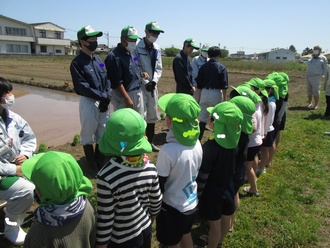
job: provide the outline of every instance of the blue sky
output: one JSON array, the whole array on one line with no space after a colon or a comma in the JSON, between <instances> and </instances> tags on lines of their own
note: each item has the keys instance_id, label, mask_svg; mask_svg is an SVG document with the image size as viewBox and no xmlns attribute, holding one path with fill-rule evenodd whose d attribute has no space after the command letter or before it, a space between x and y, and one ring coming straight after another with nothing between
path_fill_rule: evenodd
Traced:
<instances>
[{"instance_id":1,"label":"blue sky","mask_svg":"<svg viewBox=\"0 0 330 248\"><path fill-rule=\"evenodd\" d=\"M201 1L189 0L173 0L157 1L143 0L137 1L133 0L119 1L104 0L98 1L87 0L76 1L58 0L54 1L48 0L0 0L0 14L28 23L45 22L51 22L66 29L65 38L76 39L76 30L85 25L91 25L94 29L109 33L109 47L114 46L118 43L121 29L128 25L134 26L142 38L144 34L145 24L151 21L157 21L165 33L160 35L157 43L164 48L173 46L181 49L183 41L187 38L194 38L197 43L208 43L228 49L231 54L244 50L247 54L267 51L273 48L288 48L293 44L300 54L307 47L311 48L315 45L320 45L325 52L330 52L330 41L329 20L330 0L320 0L315 2L308 0L207 0ZM99 43L107 44L107 39L101 36Z\"/></svg>"}]
</instances>

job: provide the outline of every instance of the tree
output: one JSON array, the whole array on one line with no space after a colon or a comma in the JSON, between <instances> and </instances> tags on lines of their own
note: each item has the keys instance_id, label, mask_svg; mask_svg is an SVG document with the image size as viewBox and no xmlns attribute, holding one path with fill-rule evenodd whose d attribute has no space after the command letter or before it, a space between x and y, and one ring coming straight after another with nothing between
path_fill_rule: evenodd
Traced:
<instances>
[{"instance_id":1,"label":"tree","mask_svg":"<svg viewBox=\"0 0 330 248\"><path fill-rule=\"evenodd\" d=\"M303 51L301 55L304 56L305 55L312 54L313 53L313 49L312 49L308 47L306 47Z\"/></svg>"},{"instance_id":2,"label":"tree","mask_svg":"<svg viewBox=\"0 0 330 248\"><path fill-rule=\"evenodd\" d=\"M175 57L178 52L179 54L180 50L180 49L172 47L170 48L165 48L165 55L169 57Z\"/></svg>"},{"instance_id":3,"label":"tree","mask_svg":"<svg viewBox=\"0 0 330 248\"><path fill-rule=\"evenodd\" d=\"M292 45L290 45L289 50L293 52L296 52L297 51L295 47Z\"/></svg>"},{"instance_id":4,"label":"tree","mask_svg":"<svg viewBox=\"0 0 330 248\"><path fill-rule=\"evenodd\" d=\"M224 49L220 49L221 51L221 57L224 58L228 57L229 53L229 50Z\"/></svg>"}]
</instances>

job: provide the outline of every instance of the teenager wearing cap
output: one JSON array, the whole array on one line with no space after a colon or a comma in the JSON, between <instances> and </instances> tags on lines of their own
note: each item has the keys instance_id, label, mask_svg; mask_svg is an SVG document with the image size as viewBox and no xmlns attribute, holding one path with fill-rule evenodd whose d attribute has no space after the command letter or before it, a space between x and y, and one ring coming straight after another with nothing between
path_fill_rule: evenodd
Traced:
<instances>
[{"instance_id":1,"label":"teenager wearing cap","mask_svg":"<svg viewBox=\"0 0 330 248\"><path fill-rule=\"evenodd\" d=\"M198 117L200 110L199 105L191 95L180 93L171 93L163 96L158 100L158 105L166 114L166 124L169 129L166 138L166 143L161 149L158 156L156 167L157 167L161 190L163 194L163 201L161 211L157 217L156 228L156 236L159 242L168 247L193 247L193 243L191 235L191 228L197 214L197 202L198 204L196 179L202 160L202 148L198 139L199 133Z\"/></svg>"},{"instance_id":2,"label":"teenager wearing cap","mask_svg":"<svg viewBox=\"0 0 330 248\"><path fill-rule=\"evenodd\" d=\"M200 122L200 134L199 139L201 140L203 136L205 129L206 123L208 119L209 115L207 108L215 105L221 102L226 100L226 94L228 86L228 75L225 66L218 62L221 52L220 48L216 46L213 46L208 49L208 57L211 59L203 65L202 65L198 73L197 80L197 101L201 105Z\"/></svg>"},{"instance_id":3,"label":"teenager wearing cap","mask_svg":"<svg viewBox=\"0 0 330 248\"><path fill-rule=\"evenodd\" d=\"M109 79L110 78L113 97L112 100L115 111L122 108L130 108L134 109L144 117L144 106L141 86L142 77L147 78L150 76L142 74L138 64L138 59L133 52L136 48L136 43L139 37L135 28L131 26L125 26L121 32L120 42L107 56L105 62Z\"/></svg>"},{"instance_id":4,"label":"teenager wearing cap","mask_svg":"<svg viewBox=\"0 0 330 248\"><path fill-rule=\"evenodd\" d=\"M98 146L98 142L104 131L105 125L109 117L109 112L108 108L110 101L110 82L107 76L106 69L102 59L93 53L97 47L97 38L103 35L102 31L96 31L89 25L81 28L77 33L77 38L81 48L80 52L73 60L70 66L70 70L75 91L80 96L79 107L81 130L80 134L81 138L81 143L83 147L86 159L89 165L91 173L95 174L97 169L100 169L103 165L104 161L104 157L99 151Z\"/></svg>"},{"instance_id":5,"label":"teenager wearing cap","mask_svg":"<svg viewBox=\"0 0 330 248\"><path fill-rule=\"evenodd\" d=\"M91 248L95 245L96 223L95 212L93 207L87 198L92 189L92 184L89 179L85 177L79 165L73 156L62 152L51 151L38 154L26 161L22 165L22 171L25 177L34 183L35 187L35 199L39 206L35 211L34 214L36 220L32 225L29 230L25 240L24 247L28 248L43 247L62 247L71 248L80 247Z\"/></svg>"},{"instance_id":6,"label":"teenager wearing cap","mask_svg":"<svg viewBox=\"0 0 330 248\"><path fill-rule=\"evenodd\" d=\"M142 80L142 91L145 114L145 119L147 123L146 134L147 137L152 146L153 151L159 151L159 148L153 143L153 139L155 130L155 124L160 118L157 108L158 94L158 82L162 74L162 64L161 49L159 45L155 43L160 33L165 33L159 26L157 22L150 22L146 24L145 31L146 36L138 42L136 49L134 51L135 56L138 58L138 63L142 73L147 76L141 78Z\"/></svg>"},{"instance_id":7,"label":"teenager wearing cap","mask_svg":"<svg viewBox=\"0 0 330 248\"><path fill-rule=\"evenodd\" d=\"M201 66L207 62L209 60L208 55L208 49L211 47L210 44L206 43L202 46L200 55L196 56L193 58L191 63L192 67L192 72L193 84L196 89L197 87L197 81L198 72ZM197 91L196 92L195 90L194 97L197 101Z\"/></svg>"},{"instance_id":8,"label":"teenager wearing cap","mask_svg":"<svg viewBox=\"0 0 330 248\"><path fill-rule=\"evenodd\" d=\"M321 82L323 76L326 76L328 70L329 70L327 58L323 55L321 55L322 48L318 45L316 45L313 49L313 53L311 57L307 62L306 79L306 83L308 102L307 108L311 108L316 109L318 108L320 92ZM314 98L314 106L312 103L312 98Z\"/></svg>"},{"instance_id":9,"label":"teenager wearing cap","mask_svg":"<svg viewBox=\"0 0 330 248\"><path fill-rule=\"evenodd\" d=\"M208 124L214 133L203 145L203 155L202 164L197 177L199 201L199 215L208 221L210 227L208 235L208 247L215 248L222 244L229 229L230 225L230 218L226 218L222 220L223 215L230 216L235 212L234 191L233 179L235 166L235 159L237 155L237 147L241 133L241 124L243 120L243 115L240 109L232 102L226 101L208 109L210 113L210 118Z\"/></svg>"},{"instance_id":10,"label":"teenager wearing cap","mask_svg":"<svg viewBox=\"0 0 330 248\"><path fill-rule=\"evenodd\" d=\"M199 47L195 42L195 40L191 38L188 38L184 41L182 50L176 55L173 61L173 68L174 76L176 83L176 93L184 93L186 94L193 95L196 89L194 85L193 84L192 72L192 68L189 56L190 56L194 49L199 49Z\"/></svg>"},{"instance_id":11,"label":"teenager wearing cap","mask_svg":"<svg viewBox=\"0 0 330 248\"><path fill-rule=\"evenodd\" d=\"M4 230L5 237L11 242L16 245L23 244L26 234L20 226L24 220L26 211L30 209L33 202L33 195L34 185L23 177L21 170L22 163L32 157L37 145L35 135L28 123L19 115L9 110L9 109L15 102L15 98L12 93L13 87L11 83L4 78L0 77L0 94L1 98L0 103L0 146L1 150L0 159L0 199L7 202L6 207Z\"/></svg>"},{"instance_id":12,"label":"teenager wearing cap","mask_svg":"<svg viewBox=\"0 0 330 248\"><path fill-rule=\"evenodd\" d=\"M160 212L162 195L159 186L156 167L151 163L145 153L149 153L153 150L145 135L146 123L142 116L134 110L130 108L123 108L116 111L111 115L107 124L105 132L100 141L100 149L103 153L112 157L97 175L97 235L96 248L115 247L129 248L134 247L151 247L152 223L156 216Z\"/></svg>"}]
</instances>

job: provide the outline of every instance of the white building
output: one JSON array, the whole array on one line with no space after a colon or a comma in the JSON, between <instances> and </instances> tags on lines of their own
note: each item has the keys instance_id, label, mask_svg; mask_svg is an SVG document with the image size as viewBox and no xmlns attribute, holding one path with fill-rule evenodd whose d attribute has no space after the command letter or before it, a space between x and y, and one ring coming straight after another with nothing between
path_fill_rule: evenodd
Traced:
<instances>
[{"instance_id":1,"label":"white building","mask_svg":"<svg viewBox=\"0 0 330 248\"><path fill-rule=\"evenodd\" d=\"M0 15L0 53L19 54L29 54L33 53L31 50L32 45L35 41L34 33L32 26L26 23L16 20Z\"/></svg>"},{"instance_id":2,"label":"white building","mask_svg":"<svg viewBox=\"0 0 330 248\"><path fill-rule=\"evenodd\" d=\"M64 35L65 29L54 24L49 22L43 23L28 24L2 15L0 15L0 54L27 54L62 55L66 54L68 48L70 48L70 40L64 39Z\"/></svg>"},{"instance_id":3,"label":"white building","mask_svg":"<svg viewBox=\"0 0 330 248\"><path fill-rule=\"evenodd\" d=\"M295 61L295 59L296 53L290 50L281 48L275 48L277 49L273 49L270 51L265 52L261 53L258 54L258 60L265 60L273 62L280 62L291 61Z\"/></svg>"},{"instance_id":4,"label":"white building","mask_svg":"<svg viewBox=\"0 0 330 248\"><path fill-rule=\"evenodd\" d=\"M35 49L35 53L38 54L62 55L66 54L65 53L65 47L70 46L70 39L64 39L64 35L65 29L54 24L50 22L43 23L37 23L31 24L34 30L35 40L36 38L33 49Z\"/></svg>"}]
</instances>

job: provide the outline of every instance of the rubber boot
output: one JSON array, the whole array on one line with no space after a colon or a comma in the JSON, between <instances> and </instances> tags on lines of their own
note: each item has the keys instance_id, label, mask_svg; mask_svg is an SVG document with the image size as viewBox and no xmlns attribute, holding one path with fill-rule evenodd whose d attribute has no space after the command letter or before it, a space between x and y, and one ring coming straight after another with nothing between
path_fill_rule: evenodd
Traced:
<instances>
[{"instance_id":1,"label":"rubber boot","mask_svg":"<svg viewBox=\"0 0 330 248\"><path fill-rule=\"evenodd\" d=\"M155 152L159 152L160 148L153 144L154 133L155 129L155 123L147 123L146 131L146 135L148 139L148 140L152 147L152 150Z\"/></svg>"},{"instance_id":2,"label":"rubber boot","mask_svg":"<svg viewBox=\"0 0 330 248\"><path fill-rule=\"evenodd\" d=\"M18 215L11 214L10 212L6 211L5 222L5 228L4 230L5 236L9 241L15 245L22 245L24 242L26 235L25 231L20 226L23 222L25 217L25 213Z\"/></svg>"},{"instance_id":3,"label":"rubber boot","mask_svg":"<svg viewBox=\"0 0 330 248\"><path fill-rule=\"evenodd\" d=\"M201 122L199 123L200 131L199 139L201 142L206 126L205 128L206 124L207 123Z\"/></svg>"},{"instance_id":4,"label":"rubber boot","mask_svg":"<svg viewBox=\"0 0 330 248\"><path fill-rule=\"evenodd\" d=\"M106 156L99 151L99 147L98 144L96 144L95 149L95 159L98 171L103 167L106 162Z\"/></svg>"},{"instance_id":5,"label":"rubber boot","mask_svg":"<svg viewBox=\"0 0 330 248\"><path fill-rule=\"evenodd\" d=\"M89 166L89 170L93 175L97 173L97 165L95 159L94 148L92 144L87 144L89 145L84 145L83 147L85 155L85 157Z\"/></svg>"}]
</instances>

